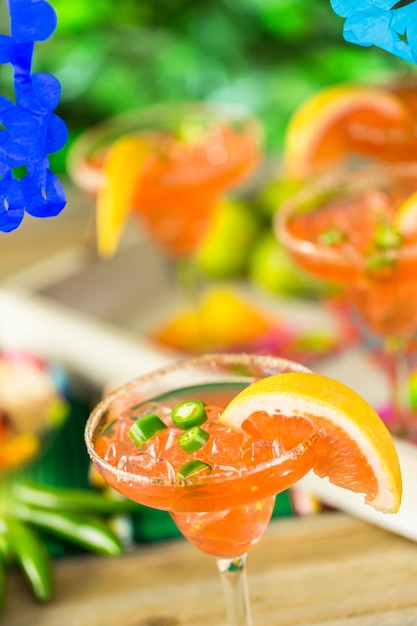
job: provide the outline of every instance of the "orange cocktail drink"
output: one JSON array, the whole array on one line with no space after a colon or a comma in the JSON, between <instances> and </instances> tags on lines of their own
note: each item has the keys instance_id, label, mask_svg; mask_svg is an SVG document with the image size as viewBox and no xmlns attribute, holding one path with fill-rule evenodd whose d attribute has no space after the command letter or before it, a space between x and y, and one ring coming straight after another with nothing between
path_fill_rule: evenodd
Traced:
<instances>
[{"instance_id":1,"label":"orange cocktail drink","mask_svg":"<svg viewBox=\"0 0 417 626\"><path fill-rule=\"evenodd\" d=\"M213 210L218 200L224 193L249 177L261 160L261 134L259 120L237 105L191 102L187 103L167 103L124 114L87 131L74 143L69 156L69 172L78 186L95 196L102 182L102 169L109 149L122 137L134 137L142 142L144 147L144 158L139 159L133 180L128 183L132 187L130 212L137 216L155 242L170 256L177 257L187 255L195 249L206 232ZM125 183L121 170L119 188Z\"/></svg>"},{"instance_id":2,"label":"orange cocktail drink","mask_svg":"<svg viewBox=\"0 0 417 626\"><path fill-rule=\"evenodd\" d=\"M110 485L129 498L142 504L169 511L182 534L200 550L215 557L223 584L229 626L251 626L245 567L247 553L263 534L272 515L276 494L292 485L313 467L317 448L317 429L308 419L296 418L297 429L283 429L278 439L275 433L281 418L277 416L277 425L261 436L255 421L248 421L243 430L239 431L219 422L223 409L237 393L254 381L273 374L308 371L300 365L281 359L244 355L208 355L171 365L133 381L103 401L90 416L86 429L87 448L95 465ZM180 441L182 431L188 439L195 427L184 430L173 422L175 411L189 401L202 403L206 418L200 429L204 431L203 444L195 451ZM143 443L136 429L146 429L156 417L164 426ZM266 416L261 412L261 422Z\"/></svg>"},{"instance_id":3,"label":"orange cocktail drink","mask_svg":"<svg viewBox=\"0 0 417 626\"><path fill-rule=\"evenodd\" d=\"M88 451L94 464L109 484L122 494L141 504L168 511L185 537L200 550L216 558L224 589L229 626L251 626L245 567L247 553L261 537L272 515L276 494L292 486L310 470L327 477L336 485L364 494L366 503L381 511L396 512L401 502L401 475L396 451L388 431L372 407L350 389L338 382L311 372L301 365L284 359L249 354L211 354L173 363L130 382L104 399L91 414L86 426L85 437Z\"/></svg>"},{"instance_id":4,"label":"orange cocktail drink","mask_svg":"<svg viewBox=\"0 0 417 626\"><path fill-rule=\"evenodd\" d=\"M202 551L219 558L236 557L245 553L261 537L271 518L276 494L293 485L312 467L314 460L314 428L308 420L299 419L297 432L282 427L279 438L261 438L254 424L249 422L242 433L218 422L224 407L249 383L234 375L229 382L221 373L219 380L203 384L184 386L151 399L141 400L136 393L116 398L110 409L100 416L100 426L93 444L96 459L106 480L130 499L155 508L169 511L182 533ZM190 454L177 443L182 431L172 422L171 412L180 402L197 400L204 403L207 419L203 427L209 438L199 450ZM167 426L139 448L129 434L132 425L143 416L155 412ZM202 473L178 479L178 472L190 461L197 461L202 464ZM282 360L279 367L284 371L296 367ZM279 416L274 426L279 429Z\"/></svg>"},{"instance_id":5,"label":"orange cocktail drink","mask_svg":"<svg viewBox=\"0 0 417 626\"><path fill-rule=\"evenodd\" d=\"M341 176L339 188L333 186L329 175L328 196L326 200L326 188L318 192L317 199L320 205L316 208L312 199L312 210L303 211L300 203L300 211L289 214L287 208L281 216L285 222L283 228L279 231L282 239L299 264L309 271L321 277L345 285L372 330L378 334L410 333L417 326L417 231L401 234L394 224L398 209L417 188L417 168L404 168L397 168L398 174L394 187L388 173L384 181L384 171L373 170L363 173L353 173L345 180ZM339 181L335 173L335 182Z\"/></svg>"},{"instance_id":6,"label":"orange cocktail drink","mask_svg":"<svg viewBox=\"0 0 417 626\"><path fill-rule=\"evenodd\" d=\"M345 289L348 298L358 309L369 330L382 339L388 349L396 346L396 357L405 350L407 342L417 327L417 222L413 206L417 206L417 166L413 164L397 164L390 166L371 166L334 171L305 186L303 190L289 201L277 214L277 235L294 259L309 272L339 284ZM404 389L400 390L396 387L395 402L398 412L410 413L408 408L398 403L405 403Z\"/></svg>"},{"instance_id":7,"label":"orange cocktail drink","mask_svg":"<svg viewBox=\"0 0 417 626\"><path fill-rule=\"evenodd\" d=\"M258 139L252 132L242 132L243 129L236 129L225 120L220 120L200 136L187 138L163 134L155 134L144 138L151 147L149 158L138 181L134 196L134 207L147 229L158 243L173 256L183 255L193 251L206 233L214 207L223 194L252 173L260 159Z\"/></svg>"}]
</instances>

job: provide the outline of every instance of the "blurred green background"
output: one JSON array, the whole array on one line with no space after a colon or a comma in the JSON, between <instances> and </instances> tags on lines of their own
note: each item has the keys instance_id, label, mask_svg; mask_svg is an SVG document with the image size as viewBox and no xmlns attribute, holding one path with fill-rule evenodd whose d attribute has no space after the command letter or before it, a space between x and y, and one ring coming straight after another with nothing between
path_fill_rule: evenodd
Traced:
<instances>
[{"instance_id":1,"label":"blurred green background","mask_svg":"<svg viewBox=\"0 0 417 626\"><path fill-rule=\"evenodd\" d=\"M66 150L82 129L114 114L160 101L208 99L239 102L253 110L265 124L267 155L279 155L289 117L301 102L324 86L343 81L370 83L386 82L393 75L416 71L414 66L377 48L364 48L346 43L343 38L343 20L333 12L329 0L143 0L50 0L58 15L58 26L51 38L36 45L32 71L47 71L58 77L62 86L61 102L57 111L69 126L70 140L60 152L49 156L52 168L56 173L65 173ZM230 278L247 275L256 283L275 293L322 293L313 281L294 267L271 233L270 224L271 213L290 190L282 187L281 182L272 180L250 204L228 205L199 255L199 264L210 278ZM0 64L0 93L13 95L11 66ZM8 33L7 0L0 0L2 32ZM239 231L240 237L230 235Z\"/></svg>"},{"instance_id":2,"label":"blurred green background","mask_svg":"<svg viewBox=\"0 0 417 626\"><path fill-rule=\"evenodd\" d=\"M33 70L49 71L58 77L62 85L62 96L59 113L66 121L72 133L77 133L80 129L112 114L156 101L188 99L209 99L239 101L257 112L266 125L269 150L279 151L288 117L297 105L308 95L324 85L344 80L377 81L386 77L387 73L409 69L409 64L375 48L367 49L347 44L342 37L343 20L332 12L329 0L131 0L50 0L58 15L58 28L50 39L37 45ZM2 65L0 72L0 91L6 94L10 84L10 72Z\"/></svg>"}]
</instances>

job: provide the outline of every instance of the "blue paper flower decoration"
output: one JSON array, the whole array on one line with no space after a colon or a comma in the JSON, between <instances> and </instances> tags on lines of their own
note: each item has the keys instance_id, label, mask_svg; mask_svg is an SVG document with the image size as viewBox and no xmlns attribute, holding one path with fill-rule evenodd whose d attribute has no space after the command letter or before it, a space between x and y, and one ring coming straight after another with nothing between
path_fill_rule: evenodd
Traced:
<instances>
[{"instance_id":1,"label":"blue paper flower decoration","mask_svg":"<svg viewBox=\"0 0 417 626\"><path fill-rule=\"evenodd\" d=\"M333 10L339 15L346 18L344 29L344 38L349 42L364 46L370 46L374 45L408 61L417 63L417 0L330 0Z\"/></svg>"},{"instance_id":2,"label":"blue paper flower decoration","mask_svg":"<svg viewBox=\"0 0 417 626\"><path fill-rule=\"evenodd\" d=\"M48 155L58 150L65 144L68 134L64 122L53 112L59 103L60 85L56 78L46 73L30 73L35 42L47 39L56 28L57 18L54 9L45 0L9 0L10 35L0 35L0 63L13 65L15 98L14 102L0 94L0 231L8 232L18 227L24 216L25 211L36 217L49 217L57 215L66 205L65 192L57 177L50 171Z\"/></svg>"}]
</instances>

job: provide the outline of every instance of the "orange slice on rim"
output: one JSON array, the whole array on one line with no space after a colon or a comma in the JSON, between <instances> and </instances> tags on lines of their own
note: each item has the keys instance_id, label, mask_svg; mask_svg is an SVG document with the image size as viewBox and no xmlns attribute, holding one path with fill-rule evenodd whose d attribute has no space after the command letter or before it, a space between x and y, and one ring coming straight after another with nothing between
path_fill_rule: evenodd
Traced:
<instances>
[{"instance_id":1,"label":"orange slice on rim","mask_svg":"<svg viewBox=\"0 0 417 626\"><path fill-rule=\"evenodd\" d=\"M142 139L133 135L126 135L113 143L106 154L102 170L102 181L97 194L96 207L96 221L97 243L99 254L104 257L111 257L116 251L123 229L132 209L132 200L149 152L149 147Z\"/></svg>"},{"instance_id":2,"label":"orange slice on rim","mask_svg":"<svg viewBox=\"0 0 417 626\"><path fill-rule=\"evenodd\" d=\"M390 160L390 152L395 150L395 155L399 158L398 151L404 154L405 147L413 134L415 123L411 110L400 98L382 88L349 84L327 87L304 101L294 113L288 124L284 145L284 173L290 178L298 179L333 165L351 153L360 153L382 159Z\"/></svg>"},{"instance_id":3,"label":"orange slice on rim","mask_svg":"<svg viewBox=\"0 0 417 626\"><path fill-rule=\"evenodd\" d=\"M377 413L363 398L344 384L319 374L299 372L292 372L264 378L250 385L234 398L223 412L220 421L236 429L254 433L254 428L265 438L274 438L274 433L279 438L279 429L284 428L290 432L303 428L302 424L305 419L314 424L319 436L318 453L313 471L321 477L328 477L333 484L365 495L365 502L378 510L388 513L396 513L400 507L402 488L401 473L397 453L390 434Z\"/></svg>"}]
</instances>

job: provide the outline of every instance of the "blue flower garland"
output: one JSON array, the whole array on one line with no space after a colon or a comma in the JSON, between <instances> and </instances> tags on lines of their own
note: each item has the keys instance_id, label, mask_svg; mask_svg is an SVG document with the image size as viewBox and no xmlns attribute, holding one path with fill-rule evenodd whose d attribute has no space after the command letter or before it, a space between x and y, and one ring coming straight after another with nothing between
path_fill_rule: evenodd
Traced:
<instances>
[{"instance_id":1,"label":"blue flower garland","mask_svg":"<svg viewBox=\"0 0 417 626\"><path fill-rule=\"evenodd\" d=\"M417 0L330 0L333 10L342 17L346 18L343 34L346 41L363 46L377 46L397 56L413 63L417 63Z\"/></svg>"},{"instance_id":2,"label":"blue flower garland","mask_svg":"<svg viewBox=\"0 0 417 626\"><path fill-rule=\"evenodd\" d=\"M0 94L0 231L8 232L18 228L26 212L35 217L50 217L58 215L66 203L65 192L57 177L51 172L47 155L59 150L67 141L68 133L64 122L53 112L59 103L60 85L56 78L46 73L30 73L35 42L45 40L54 32L57 22L56 13L49 3L43 0L8 0L10 20L10 35L0 35L0 64L11 63L14 71L15 103Z\"/></svg>"}]
</instances>

